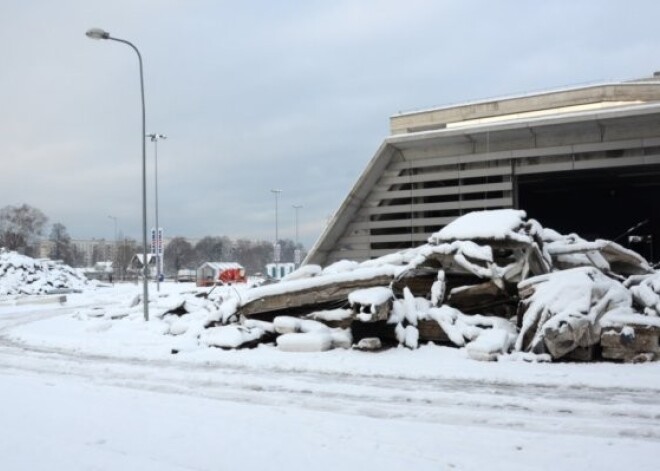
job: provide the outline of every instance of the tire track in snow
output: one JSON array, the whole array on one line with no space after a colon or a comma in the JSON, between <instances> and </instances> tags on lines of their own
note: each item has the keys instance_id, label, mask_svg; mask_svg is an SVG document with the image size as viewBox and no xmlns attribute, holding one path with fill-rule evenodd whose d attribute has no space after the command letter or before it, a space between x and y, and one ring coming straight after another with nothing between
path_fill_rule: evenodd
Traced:
<instances>
[{"instance_id":1,"label":"tire track in snow","mask_svg":"<svg viewBox=\"0 0 660 471\"><path fill-rule=\"evenodd\" d=\"M60 376L84 379L99 385L160 393L193 396L213 400L254 404L258 406L298 407L332 413L353 414L380 419L418 421L493 428L516 428L535 432L630 438L660 441L660 410L659 391L650 389L581 387L570 388L539 384L524 384L443 378L421 379L379 375L367 375L258 367L214 363L210 365L172 360L149 360L89 354L64 349L29 345L9 338L7 334L13 327L72 312L70 308L47 313L41 312L28 313L2 320L5 325L0 327L0 372L7 374L28 373L45 377Z\"/></svg>"}]
</instances>

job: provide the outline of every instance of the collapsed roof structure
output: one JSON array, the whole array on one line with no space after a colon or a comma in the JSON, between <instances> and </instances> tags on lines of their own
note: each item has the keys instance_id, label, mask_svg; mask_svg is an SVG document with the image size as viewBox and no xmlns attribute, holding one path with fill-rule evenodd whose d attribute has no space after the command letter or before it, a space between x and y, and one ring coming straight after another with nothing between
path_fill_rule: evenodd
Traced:
<instances>
[{"instance_id":1,"label":"collapsed roof structure","mask_svg":"<svg viewBox=\"0 0 660 471\"><path fill-rule=\"evenodd\" d=\"M660 201L660 73L650 78L577 87L473 102L398 114L390 118L391 135L385 139L348 194L306 259L306 263L325 265L344 259L363 261L406 248L417 247L456 218L472 211L508 208L524 208L529 215L562 232L574 231L589 239L601 237L623 243L652 259L652 253L660 253L660 216L656 201ZM627 231L638 226L634 234Z\"/></svg>"},{"instance_id":2,"label":"collapsed roof structure","mask_svg":"<svg viewBox=\"0 0 660 471\"><path fill-rule=\"evenodd\" d=\"M587 241L574 234L562 235L527 217L523 210L505 209L470 213L458 219L430 237L427 244L360 263L346 260L325 267L306 265L281 282L231 294L206 316L203 331L195 330L204 343L223 348L242 348L273 341L283 349L309 351L326 350L334 347L376 349L399 344L415 349L422 341L465 347L471 358L490 360L516 353L534 358L586 360L602 359L636 361L660 358L660 277L640 255L613 242L604 240ZM180 321L175 330L181 332Z\"/></svg>"}]
</instances>

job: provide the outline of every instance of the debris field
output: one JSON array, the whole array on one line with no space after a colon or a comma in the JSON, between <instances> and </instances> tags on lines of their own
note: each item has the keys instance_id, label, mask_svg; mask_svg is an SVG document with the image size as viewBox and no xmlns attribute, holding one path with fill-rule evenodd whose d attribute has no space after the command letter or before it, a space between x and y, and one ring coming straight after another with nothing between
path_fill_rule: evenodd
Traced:
<instances>
[{"instance_id":1,"label":"debris field","mask_svg":"<svg viewBox=\"0 0 660 471\"><path fill-rule=\"evenodd\" d=\"M175 298L160 297L152 300L155 316L165 322L164 334L187 337L191 343L225 349L248 348L267 343L286 351L323 351L335 348L351 348L373 351L399 346L414 349L425 342L462 347L475 360L497 360L500 356L532 361L573 360L650 361L660 359L660 276L641 255L608 240L586 241L575 234L563 235L544 227L521 210L505 209L467 213L431 236L426 244L360 263L344 260L325 267L305 265L278 283L246 289L200 290ZM82 317L136 318L141 314L139 295L127 307L113 312L89 310L78 313Z\"/></svg>"}]
</instances>

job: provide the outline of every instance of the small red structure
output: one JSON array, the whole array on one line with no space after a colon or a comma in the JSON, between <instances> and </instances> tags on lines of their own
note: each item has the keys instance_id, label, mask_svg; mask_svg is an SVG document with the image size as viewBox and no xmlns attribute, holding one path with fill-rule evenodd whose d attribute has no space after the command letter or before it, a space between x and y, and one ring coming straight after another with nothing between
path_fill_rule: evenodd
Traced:
<instances>
[{"instance_id":1,"label":"small red structure","mask_svg":"<svg viewBox=\"0 0 660 471\"><path fill-rule=\"evenodd\" d=\"M240 264L232 262L206 262L197 269L197 286L212 286L216 284L225 284L230 285L236 283L245 283L247 280L245 269Z\"/></svg>"}]
</instances>

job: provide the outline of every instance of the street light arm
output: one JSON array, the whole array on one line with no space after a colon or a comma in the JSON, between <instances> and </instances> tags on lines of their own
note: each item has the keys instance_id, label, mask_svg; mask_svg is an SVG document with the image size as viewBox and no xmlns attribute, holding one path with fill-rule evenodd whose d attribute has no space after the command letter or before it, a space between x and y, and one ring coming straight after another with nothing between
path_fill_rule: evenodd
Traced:
<instances>
[{"instance_id":1,"label":"street light arm","mask_svg":"<svg viewBox=\"0 0 660 471\"><path fill-rule=\"evenodd\" d=\"M150 138L152 142L156 142L160 139L167 139L167 136L157 133L150 133L152 134L148 134L145 136Z\"/></svg>"},{"instance_id":2,"label":"street light arm","mask_svg":"<svg viewBox=\"0 0 660 471\"><path fill-rule=\"evenodd\" d=\"M110 40L125 44L132 48L137 55L139 64L140 86L142 114L142 129L141 133L142 149L142 202L143 224L143 268L143 296L144 314L145 322L149 320L147 272L148 274L147 239L147 216L146 203L147 199L146 190L146 112L144 86L143 71L143 63L141 54L138 48L132 42L122 39L113 37L107 32L99 28L92 28L85 33L90 39L101 39Z\"/></svg>"}]
</instances>

